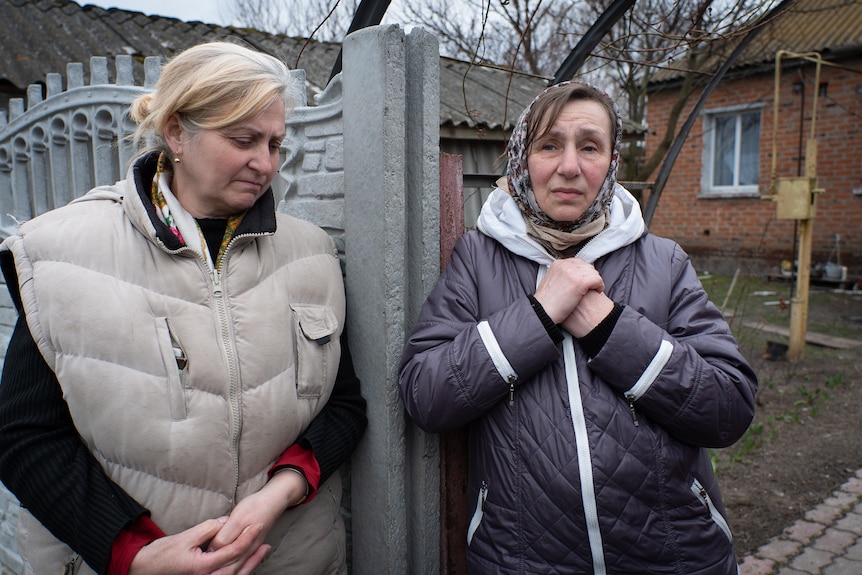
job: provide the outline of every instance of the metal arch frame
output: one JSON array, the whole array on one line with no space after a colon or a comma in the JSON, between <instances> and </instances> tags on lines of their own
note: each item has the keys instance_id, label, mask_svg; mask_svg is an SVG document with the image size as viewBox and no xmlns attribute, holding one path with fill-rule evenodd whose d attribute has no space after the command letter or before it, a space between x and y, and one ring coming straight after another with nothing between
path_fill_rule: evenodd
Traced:
<instances>
[{"instance_id":1,"label":"metal arch frame","mask_svg":"<svg viewBox=\"0 0 862 575\"><path fill-rule=\"evenodd\" d=\"M352 20L347 33L348 35L353 32L360 29L380 24L392 0L361 0ZM343 41L342 46L339 52L329 78L330 82L342 69L342 61Z\"/></svg>"},{"instance_id":2,"label":"metal arch frame","mask_svg":"<svg viewBox=\"0 0 862 575\"><path fill-rule=\"evenodd\" d=\"M555 85L572 78L608 31L625 13L634 6L636 0L615 0L612 5L605 10L597 20L582 37L578 43L556 72L549 85Z\"/></svg>"}]
</instances>

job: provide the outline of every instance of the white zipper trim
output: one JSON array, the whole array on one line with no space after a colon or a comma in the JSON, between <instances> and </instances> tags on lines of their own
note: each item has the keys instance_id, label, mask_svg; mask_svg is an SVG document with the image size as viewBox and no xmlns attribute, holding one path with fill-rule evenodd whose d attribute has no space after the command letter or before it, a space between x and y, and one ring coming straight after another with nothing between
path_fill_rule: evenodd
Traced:
<instances>
[{"instance_id":1,"label":"white zipper trim","mask_svg":"<svg viewBox=\"0 0 862 575\"><path fill-rule=\"evenodd\" d=\"M579 386L573 339L569 333L564 332L563 346L568 394L577 450L583 504L595 575L606 575L606 569L603 550L603 543L599 523L591 457L583 405Z\"/></svg>"},{"instance_id":2,"label":"white zipper trim","mask_svg":"<svg viewBox=\"0 0 862 575\"><path fill-rule=\"evenodd\" d=\"M563 350L567 389L578 458L582 500L595 575L606 575L606 569L602 536L599 522L590 448L588 435L580 390L573 336L564 330ZM536 283L537 287L546 274L549 266L541 265L538 271Z\"/></svg>"},{"instance_id":3,"label":"white zipper trim","mask_svg":"<svg viewBox=\"0 0 862 575\"><path fill-rule=\"evenodd\" d=\"M633 387L626 391L624 395L631 402L640 399L647 391L670 359L673 349L673 345L670 341L662 340L661 345L652 360Z\"/></svg>"},{"instance_id":4,"label":"white zipper trim","mask_svg":"<svg viewBox=\"0 0 862 575\"><path fill-rule=\"evenodd\" d=\"M469 546L475 533L479 527L482 521L484 513L484 505L487 497L488 489L487 483L483 481L479 491L476 508L470 522L467 534L467 545Z\"/></svg>"},{"instance_id":5,"label":"white zipper trim","mask_svg":"<svg viewBox=\"0 0 862 575\"><path fill-rule=\"evenodd\" d=\"M699 501L704 505L709 516L723 532L731 543L733 542L733 537L728 523L718 510L714 506L708 493L698 479L694 479L691 486L691 490Z\"/></svg>"},{"instance_id":6,"label":"white zipper trim","mask_svg":"<svg viewBox=\"0 0 862 575\"><path fill-rule=\"evenodd\" d=\"M518 379L518 376L505 356L487 320L477 323L477 329L481 339L487 350L497 371L506 383L511 384Z\"/></svg>"}]
</instances>

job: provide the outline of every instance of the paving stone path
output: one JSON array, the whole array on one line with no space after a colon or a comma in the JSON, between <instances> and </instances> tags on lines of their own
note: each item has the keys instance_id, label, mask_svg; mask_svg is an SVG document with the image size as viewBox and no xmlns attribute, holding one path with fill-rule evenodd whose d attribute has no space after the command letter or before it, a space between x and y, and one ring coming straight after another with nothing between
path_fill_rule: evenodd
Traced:
<instances>
[{"instance_id":1,"label":"paving stone path","mask_svg":"<svg viewBox=\"0 0 862 575\"><path fill-rule=\"evenodd\" d=\"M741 575L862 575L862 468L832 495L779 535L758 549L755 553L744 558L739 566Z\"/></svg>"}]
</instances>

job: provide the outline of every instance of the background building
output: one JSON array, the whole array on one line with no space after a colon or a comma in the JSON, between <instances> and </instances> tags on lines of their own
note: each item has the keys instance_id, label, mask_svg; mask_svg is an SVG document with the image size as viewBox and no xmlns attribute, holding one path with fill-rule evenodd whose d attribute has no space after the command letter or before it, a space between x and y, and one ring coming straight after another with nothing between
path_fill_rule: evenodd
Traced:
<instances>
[{"instance_id":1,"label":"background building","mask_svg":"<svg viewBox=\"0 0 862 575\"><path fill-rule=\"evenodd\" d=\"M795 220L776 219L776 204L761 198L771 194L773 135L776 129L777 178L805 175L806 145L813 120L816 124L818 186L825 191L816 200L812 261L815 267L830 262L848 266L851 275L862 273L862 4L840 0L800 0L764 29L708 99L675 164L651 224L652 231L675 239L691 254L699 270L730 273L739 268L748 273L777 273L782 260L796 259ZM664 126L683 80L679 74L663 73L650 87L647 117L649 126ZM823 57L819 85L815 85L816 62L784 54L778 90L775 86L776 53L781 50L793 53L815 53ZM656 146L660 135L650 130L646 138L647 157ZM699 94L695 93L681 117L687 116ZM778 122L772 124L776 99L778 104ZM817 92L817 108L812 107Z\"/></svg>"}]
</instances>

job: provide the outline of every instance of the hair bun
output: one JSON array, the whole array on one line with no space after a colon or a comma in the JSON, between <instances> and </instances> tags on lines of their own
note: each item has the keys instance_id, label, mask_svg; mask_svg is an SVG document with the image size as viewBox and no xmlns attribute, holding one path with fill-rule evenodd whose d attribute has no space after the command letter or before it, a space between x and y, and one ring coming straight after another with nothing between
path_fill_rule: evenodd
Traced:
<instances>
[{"instance_id":1,"label":"hair bun","mask_svg":"<svg viewBox=\"0 0 862 575\"><path fill-rule=\"evenodd\" d=\"M130 106L130 116L135 123L140 123L149 116L150 106L153 96L152 92L147 92L134 99Z\"/></svg>"}]
</instances>

